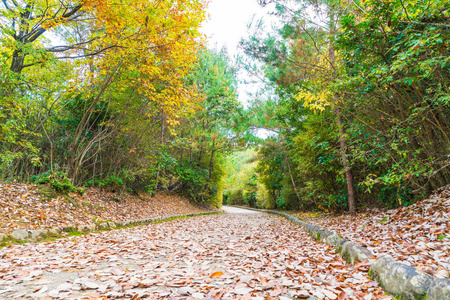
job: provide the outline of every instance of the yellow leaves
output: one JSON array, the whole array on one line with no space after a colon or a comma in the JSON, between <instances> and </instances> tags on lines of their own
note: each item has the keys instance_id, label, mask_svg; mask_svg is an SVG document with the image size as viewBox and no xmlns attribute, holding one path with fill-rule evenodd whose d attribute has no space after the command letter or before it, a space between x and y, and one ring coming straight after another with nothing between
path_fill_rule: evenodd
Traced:
<instances>
[{"instance_id":1,"label":"yellow leaves","mask_svg":"<svg viewBox=\"0 0 450 300\"><path fill-rule=\"evenodd\" d=\"M135 0L120 1L110 0L85 0L84 5L84 11L93 17L90 25L93 42L89 44L91 51L97 51L105 49L97 61L98 68L92 71L98 75L99 70L108 74L120 60L122 66L119 73L128 75L121 76L122 83L117 83L116 86L124 85L128 86L132 85L144 97L149 101L160 104L167 113L167 123L174 126L178 123L177 119L192 111L196 101L200 99L196 89L186 87L185 77L193 68L197 58L197 53L203 40L202 35L197 30L205 17L205 3L201 1L181 1L165 0L157 1Z\"/></svg>"},{"instance_id":2,"label":"yellow leaves","mask_svg":"<svg viewBox=\"0 0 450 300\"><path fill-rule=\"evenodd\" d=\"M205 10L206 1L190 0L85 0L78 1L60 0L36 0L33 15L38 17L28 20L27 26L31 28L42 27L47 30L63 27L60 33L55 30L56 41L51 44L64 45L74 45L73 49L66 49L53 55L44 56L35 54L36 60L46 62L55 56L77 58L58 60L58 73L65 76L66 80L65 90L61 92L71 97L76 93L82 93L84 98L94 97L97 91L91 87L103 85L105 77L114 74L112 82L108 84L107 90L103 96L111 93L113 104L119 106L134 101L127 97L120 97L120 93L135 93L142 103L153 102L167 111L168 124L176 126L179 118L194 111L197 102L203 100L196 88L187 86L186 75L194 68L198 52L205 38L197 31L205 17ZM16 41L7 35L2 41L0 55L10 57L16 46ZM28 68L36 73L26 75L42 78L50 73L50 69L46 70L40 65ZM38 45L39 41L27 45L44 50L44 43ZM79 30L80 34L69 34ZM106 122L101 126L110 126ZM64 37L61 32L67 33Z\"/></svg>"},{"instance_id":3,"label":"yellow leaves","mask_svg":"<svg viewBox=\"0 0 450 300\"><path fill-rule=\"evenodd\" d=\"M319 111L324 111L327 106L331 106L332 100L332 96L333 96L331 91L327 89L320 89L319 91L315 92L304 89L302 89L297 95L296 99L303 102L305 106L313 110L314 112Z\"/></svg>"}]
</instances>

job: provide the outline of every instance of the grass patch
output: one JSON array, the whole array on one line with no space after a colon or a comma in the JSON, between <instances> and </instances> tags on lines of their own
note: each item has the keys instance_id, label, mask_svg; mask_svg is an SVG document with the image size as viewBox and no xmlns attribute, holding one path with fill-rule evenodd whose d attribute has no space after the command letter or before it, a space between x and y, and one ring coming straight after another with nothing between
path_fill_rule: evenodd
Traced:
<instances>
[{"instance_id":1,"label":"grass patch","mask_svg":"<svg viewBox=\"0 0 450 300\"><path fill-rule=\"evenodd\" d=\"M91 231L80 232L78 231L71 231L73 232L69 232L66 237L81 236L85 235L89 233L91 233Z\"/></svg>"},{"instance_id":2,"label":"grass patch","mask_svg":"<svg viewBox=\"0 0 450 300\"><path fill-rule=\"evenodd\" d=\"M371 269L369 269L368 274L367 274L370 279L373 280L374 280L373 275L373 270Z\"/></svg>"},{"instance_id":3,"label":"grass patch","mask_svg":"<svg viewBox=\"0 0 450 300\"><path fill-rule=\"evenodd\" d=\"M88 201L84 201L83 203L82 201L82 205L87 207L91 209L101 210L105 211L106 209L106 208L97 204L92 204L92 203Z\"/></svg>"},{"instance_id":4,"label":"grass patch","mask_svg":"<svg viewBox=\"0 0 450 300\"><path fill-rule=\"evenodd\" d=\"M53 188L48 185L39 185L37 191L36 189L36 193L40 196L42 202L49 202L53 199L58 197L62 195L63 194L59 193L53 189Z\"/></svg>"}]
</instances>

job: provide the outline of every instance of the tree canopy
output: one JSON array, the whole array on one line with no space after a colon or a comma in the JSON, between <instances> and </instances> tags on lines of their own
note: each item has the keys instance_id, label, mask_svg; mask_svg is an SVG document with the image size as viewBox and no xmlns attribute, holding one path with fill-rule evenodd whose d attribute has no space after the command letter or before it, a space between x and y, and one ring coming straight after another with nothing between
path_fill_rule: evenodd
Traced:
<instances>
[{"instance_id":1,"label":"tree canopy","mask_svg":"<svg viewBox=\"0 0 450 300\"><path fill-rule=\"evenodd\" d=\"M274 4L275 29L269 31L256 22L239 45L250 60L260 66L267 93L259 93L245 106L238 101L238 63L228 56L226 49L211 51L199 29L206 16L207 1L197 0L116 1L112 0L62 1L46 0L29 1L3 0L0 4L0 179L50 183L60 191L81 191L80 186L98 186L121 192L178 192L198 202L221 206L224 196L228 202L253 206L288 209L355 210L368 205L400 206L409 204L450 182L450 119L449 84L450 70L448 2L443 1L427 2L411 0L325 1L295 0L259 1L261 5ZM254 133L263 127L274 134L264 140Z\"/></svg>"},{"instance_id":2,"label":"tree canopy","mask_svg":"<svg viewBox=\"0 0 450 300\"><path fill-rule=\"evenodd\" d=\"M450 108L448 99L449 57L447 40L449 32L448 3L412 1L330 1L277 1L274 15L278 17L278 28L269 33L255 25L250 36L240 43L247 54L263 63L264 74L270 81L277 97L265 100L257 99L252 107L255 115L266 115L270 120L269 128L277 128L278 136L262 143L258 168L261 174L271 175L262 179L267 189L276 189L277 193L272 195L272 206L296 208L300 207L338 210L365 206L383 204L388 206L407 205L436 189L449 183L449 158ZM272 108L269 115L267 108L269 103Z\"/></svg>"}]
</instances>

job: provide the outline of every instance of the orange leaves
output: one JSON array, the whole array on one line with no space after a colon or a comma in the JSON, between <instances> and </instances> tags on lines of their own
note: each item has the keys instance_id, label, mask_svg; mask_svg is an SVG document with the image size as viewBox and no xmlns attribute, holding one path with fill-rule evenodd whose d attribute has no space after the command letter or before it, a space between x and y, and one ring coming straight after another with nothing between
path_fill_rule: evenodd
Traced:
<instances>
[{"instance_id":1,"label":"orange leaves","mask_svg":"<svg viewBox=\"0 0 450 300\"><path fill-rule=\"evenodd\" d=\"M357 263L354 267L355 270L364 272L368 272L370 268L370 263L369 265L368 261L365 261Z\"/></svg>"},{"instance_id":2,"label":"orange leaves","mask_svg":"<svg viewBox=\"0 0 450 300\"><path fill-rule=\"evenodd\" d=\"M223 273L224 272L218 271L213 273L208 277L213 278L221 277L223 274Z\"/></svg>"},{"instance_id":3,"label":"orange leaves","mask_svg":"<svg viewBox=\"0 0 450 300\"><path fill-rule=\"evenodd\" d=\"M339 216L324 215L319 217L302 214L301 217L317 225L332 229L342 237L361 244L366 247L374 253L373 259L386 253L398 260L417 268L422 268L424 272L435 275L439 272L446 275L450 268L450 255L448 251L448 222L450 215L448 208L450 203L450 189L447 188L433 195L429 198L407 207L384 211L378 209L366 210L356 216L345 215ZM362 262L353 267L362 272L366 272L370 267Z\"/></svg>"}]
</instances>

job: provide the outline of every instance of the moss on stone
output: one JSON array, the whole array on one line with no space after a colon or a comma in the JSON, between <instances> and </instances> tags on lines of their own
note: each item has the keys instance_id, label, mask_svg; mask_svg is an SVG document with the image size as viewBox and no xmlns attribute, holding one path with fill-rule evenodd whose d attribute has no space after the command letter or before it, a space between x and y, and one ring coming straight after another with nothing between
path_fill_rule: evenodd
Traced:
<instances>
[{"instance_id":1,"label":"moss on stone","mask_svg":"<svg viewBox=\"0 0 450 300\"><path fill-rule=\"evenodd\" d=\"M417 297L417 300L423 300L427 299L428 295L428 293L427 291L424 295Z\"/></svg>"}]
</instances>

